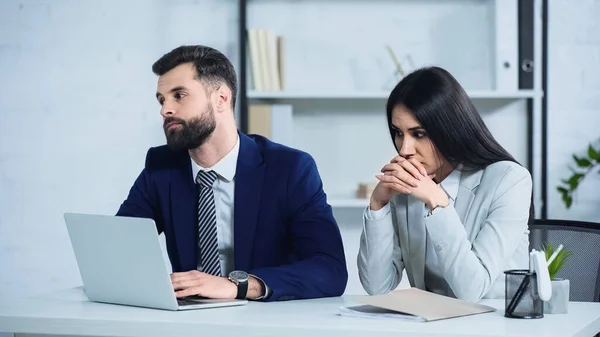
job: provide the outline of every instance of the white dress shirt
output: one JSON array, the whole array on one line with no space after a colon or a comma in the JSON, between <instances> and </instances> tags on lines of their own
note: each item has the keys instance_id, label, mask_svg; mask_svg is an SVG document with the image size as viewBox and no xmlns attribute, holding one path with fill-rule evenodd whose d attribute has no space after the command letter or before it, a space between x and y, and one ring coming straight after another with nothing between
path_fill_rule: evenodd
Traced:
<instances>
[{"instance_id":1,"label":"white dress shirt","mask_svg":"<svg viewBox=\"0 0 600 337\"><path fill-rule=\"evenodd\" d=\"M195 181L200 170L217 172L218 176L212 187L214 195L217 225L218 245L221 272L223 276L226 276L235 269L234 263L235 259L234 252L234 206L235 176L239 151L239 135L236 142L230 153L229 151L223 158L210 168L204 168L199 165L190 157L192 168L193 180ZM253 276L263 283L265 290L265 296L258 299L269 297L270 293L270 289L259 277ZM198 265L198 270L201 270L202 265Z\"/></svg>"},{"instance_id":2,"label":"white dress shirt","mask_svg":"<svg viewBox=\"0 0 600 337\"><path fill-rule=\"evenodd\" d=\"M233 232L234 224L234 182L238 156L239 152L239 136L231 151L227 154L211 168L204 168L199 165L191 158L193 179L195 181L199 171L213 171L219 174L212 187L214 195L217 226L218 244L221 273L225 276L234 270L234 252L233 248L234 240ZM200 264L197 269L201 270Z\"/></svg>"},{"instance_id":3,"label":"white dress shirt","mask_svg":"<svg viewBox=\"0 0 600 337\"><path fill-rule=\"evenodd\" d=\"M426 247L425 270L425 284L428 291L439 293L446 293L450 289L447 283L439 271L437 253L434 248L434 246L429 239L429 234L427 234ZM449 205L453 206L457 195L460 181L461 173L460 169L455 169L439 184L449 197ZM391 210L389 203L379 210L374 211L367 207L364 215L366 219L373 220L380 219L387 215ZM428 206L424 203L423 212L423 218L428 215L429 210ZM422 226L425 226L424 221Z\"/></svg>"}]
</instances>

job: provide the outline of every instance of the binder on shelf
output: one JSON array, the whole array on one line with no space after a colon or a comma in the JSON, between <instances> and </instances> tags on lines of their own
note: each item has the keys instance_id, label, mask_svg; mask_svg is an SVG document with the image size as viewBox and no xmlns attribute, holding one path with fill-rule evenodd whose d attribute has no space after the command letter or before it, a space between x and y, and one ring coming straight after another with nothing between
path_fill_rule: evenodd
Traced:
<instances>
[{"instance_id":1,"label":"binder on shelf","mask_svg":"<svg viewBox=\"0 0 600 337\"><path fill-rule=\"evenodd\" d=\"M495 17L495 54L496 58L495 63L495 90L512 92L518 90L518 70L519 66L518 53L518 18L517 20L518 7L517 0L509 1L494 1Z\"/></svg>"},{"instance_id":2,"label":"binder on shelf","mask_svg":"<svg viewBox=\"0 0 600 337\"><path fill-rule=\"evenodd\" d=\"M519 62L518 67L518 79L519 89L534 89L534 37L534 18L535 12L534 1L530 0L518 0L518 32L519 36L518 51L518 58Z\"/></svg>"},{"instance_id":3,"label":"binder on shelf","mask_svg":"<svg viewBox=\"0 0 600 337\"><path fill-rule=\"evenodd\" d=\"M248 108L248 133L261 135L275 142L292 147L293 116L292 104L251 104Z\"/></svg>"}]
</instances>

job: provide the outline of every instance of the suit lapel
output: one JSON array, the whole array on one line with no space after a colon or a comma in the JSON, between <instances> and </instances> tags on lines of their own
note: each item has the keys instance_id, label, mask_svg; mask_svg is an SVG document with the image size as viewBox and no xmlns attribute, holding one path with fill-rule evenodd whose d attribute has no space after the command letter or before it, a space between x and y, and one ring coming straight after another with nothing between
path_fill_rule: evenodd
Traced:
<instances>
[{"instance_id":1,"label":"suit lapel","mask_svg":"<svg viewBox=\"0 0 600 337\"><path fill-rule=\"evenodd\" d=\"M409 196L408 198L406 218L409 249L411 258L409 267L412 269L412 275L415 287L425 290L424 271L426 256L426 231L424 219L425 205L417 199ZM479 184L482 176L483 170L462 172L457 196L454 206L463 224L464 224L475 195L473 191ZM471 233L471 231L468 227L466 232Z\"/></svg>"},{"instance_id":2,"label":"suit lapel","mask_svg":"<svg viewBox=\"0 0 600 337\"><path fill-rule=\"evenodd\" d=\"M176 245L179 257L179 271L185 271L197 269L197 205L198 193L193 179L190 159L187 153L179 159L178 168L171 171L170 188L170 195L169 200L171 204L171 214L175 240Z\"/></svg>"},{"instance_id":3,"label":"suit lapel","mask_svg":"<svg viewBox=\"0 0 600 337\"><path fill-rule=\"evenodd\" d=\"M415 198L409 196L407 206L407 227L408 231L410 255L412 258L411 264L414 283L414 286L421 289L425 289L424 276L424 269L426 249L426 232L423 218L424 212L424 204Z\"/></svg>"},{"instance_id":4,"label":"suit lapel","mask_svg":"<svg viewBox=\"0 0 600 337\"><path fill-rule=\"evenodd\" d=\"M465 220L475 195L471 190L461 185L459 188L457 196L454 207L462 223L465 224Z\"/></svg>"},{"instance_id":5,"label":"suit lapel","mask_svg":"<svg viewBox=\"0 0 600 337\"><path fill-rule=\"evenodd\" d=\"M259 149L256 143L244 134L239 133L240 139L240 148L235 177L234 208L234 243L235 269L248 270L252 268L251 261L253 244L258 217L266 165L264 163Z\"/></svg>"},{"instance_id":6,"label":"suit lapel","mask_svg":"<svg viewBox=\"0 0 600 337\"><path fill-rule=\"evenodd\" d=\"M465 227L466 233L473 233L472 228L467 227L473 225L472 221L467 221L468 215L475 196L474 191L479 184L484 171L482 170L477 170L475 171L463 171L460 182L456 200L455 201L454 207L461 221Z\"/></svg>"}]
</instances>

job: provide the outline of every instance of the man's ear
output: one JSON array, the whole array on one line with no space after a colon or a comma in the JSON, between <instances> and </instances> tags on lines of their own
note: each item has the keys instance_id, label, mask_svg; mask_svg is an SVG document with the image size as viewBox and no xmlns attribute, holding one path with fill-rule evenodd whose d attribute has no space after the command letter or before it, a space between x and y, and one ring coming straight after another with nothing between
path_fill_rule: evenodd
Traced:
<instances>
[{"instance_id":1,"label":"man's ear","mask_svg":"<svg viewBox=\"0 0 600 337\"><path fill-rule=\"evenodd\" d=\"M226 111L230 110L231 106L231 91L226 85L222 85L217 88L216 92L217 96L217 110L221 112L222 111Z\"/></svg>"}]
</instances>

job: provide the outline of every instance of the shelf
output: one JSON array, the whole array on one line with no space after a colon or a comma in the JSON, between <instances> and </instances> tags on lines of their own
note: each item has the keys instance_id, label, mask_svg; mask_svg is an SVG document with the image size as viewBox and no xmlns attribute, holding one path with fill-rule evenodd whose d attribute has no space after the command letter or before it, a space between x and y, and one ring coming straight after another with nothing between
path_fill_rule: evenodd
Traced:
<instances>
[{"instance_id":1,"label":"shelf","mask_svg":"<svg viewBox=\"0 0 600 337\"><path fill-rule=\"evenodd\" d=\"M295 100L324 99L331 100L364 99L383 100L388 98L390 92L344 92L332 93L310 92L263 92L249 91L247 95L248 99L279 100ZM505 91L483 90L468 91L469 96L473 99L518 99L535 98L539 93L533 90Z\"/></svg>"},{"instance_id":2,"label":"shelf","mask_svg":"<svg viewBox=\"0 0 600 337\"><path fill-rule=\"evenodd\" d=\"M338 208L362 208L366 207L369 203L369 199L347 198L330 198L332 199L328 199L328 203L333 207Z\"/></svg>"}]
</instances>

